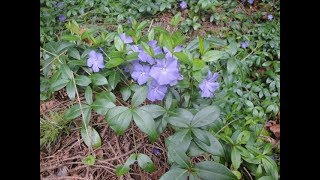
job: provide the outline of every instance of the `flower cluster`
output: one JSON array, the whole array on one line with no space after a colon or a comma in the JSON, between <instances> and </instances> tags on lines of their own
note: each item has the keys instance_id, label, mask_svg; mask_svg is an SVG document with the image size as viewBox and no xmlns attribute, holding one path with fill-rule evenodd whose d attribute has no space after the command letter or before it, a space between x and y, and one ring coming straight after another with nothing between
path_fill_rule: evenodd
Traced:
<instances>
[{"instance_id":1,"label":"flower cluster","mask_svg":"<svg viewBox=\"0 0 320 180\"><path fill-rule=\"evenodd\" d=\"M164 97L168 89L168 86L173 86L177 84L178 80L182 80L183 78L179 71L180 65L177 58L165 47L161 48L160 46L157 46L157 42L158 41L154 40L147 43L153 50L155 56L158 55L163 54L164 58L155 58L143 50L142 46L134 45L128 45L128 54L135 52L139 53L138 54L138 58L132 62L129 66L125 68L125 71L130 73L132 78L140 85L146 84L149 80L149 89L147 98L151 101L162 100ZM121 38L126 44L131 37L127 37L124 33ZM173 52L180 52L183 48L180 46L175 47Z\"/></svg>"},{"instance_id":2,"label":"flower cluster","mask_svg":"<svg viewBox=\"0 0 320 180\"><path fill-rule=\"evenodd\" d=\"M201 97L209 97L209 98L213 97L214 92L219 88L219 83L215 81L218 79L219 75L219 73L214 73L212 76L212 74L209 70L208 73L207 78L202 81L199 85L199 87L201 91Z\"/></svg>"}]
</instances>

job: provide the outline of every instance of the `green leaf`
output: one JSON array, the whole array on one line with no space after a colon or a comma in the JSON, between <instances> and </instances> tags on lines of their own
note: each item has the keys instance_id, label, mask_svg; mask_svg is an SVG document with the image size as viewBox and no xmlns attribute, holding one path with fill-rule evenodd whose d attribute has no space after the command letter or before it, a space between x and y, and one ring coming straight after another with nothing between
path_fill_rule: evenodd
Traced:
<instances>
[{"instance_id":1,"label":"green leaf","mask_svg":"<svg viewBox=\"0 0 320 180\"><path fill-rule=\"evenodd\" d=\"M137 28L137 30L143 30L148 24L149 23L145 20L141 22Z\"/></svg>"},{"instance_id":2,"label":"green leaf","mask_svg":"<svg viewBox=\"0 0 320 180\"><path fill-rule=\"evenodd\" d=\"M119 36L115 36L114 39L114 43L117 50L120 51L124 50L124 44L122 40L121 40Z\"/></svg>"},{"instance_id":3,"label":"green leaf","mask_svg":"<svg viewBox=\"0 0 320 180\"><path fill-rule=\"evenodd\" d=\"M223 157L225 156L224 151L224 150L221 144L212 134L207 131L203 131L203 132L207 137L209 139L210 145L211 146L209 146L198 139L199 138L194 138L194 142L198 145L198 147L207 152L213 154L211 155Z\"/></svg>"},{"instance_id":4,"label":"green leaf","mask_svg":"<svg viewBox=\"0 0 320 180\"><path fill-rule=\"evenodd\" d=\"M182 152L186 152L188 149L191 143L192 137L191 138L191 133L189 129L183 129L178 131L173 135L168 138L168 146L179 147L179 148Z\"/></svg>"},{"instance_id":5,"label":"green leaf","mask_svg":"<svg viewBox=\"0 0 320 180\"><path fill-rule=\"evenodd\" d=\"M133 52L129 54L127 54L127 56L125 58L126 61L132 61L137 59L138 58L138 54L140 53L136 52Z\"/></svg>"},{"instance_id":6,"label":"green leaf","mask_svg":"<svg viewBox=\"0 0 320 180\"><path fill-rule=\"evenodd\" d=\"M188 171L187 169L183 169L178 167L171 169L163 175L161 176L160 180L186 180L188 176Z\"/></svg>"},{"instance_id":7,"label":"green leaf","mask_svg":"<svg viewBox=\"0 0 320 180\"><path fill-rule=\"evenodd\" d=\"M148 36L148 40L151 41L155 38L154 37L155 33L153 28L149 31Z\"/></svg>"},{"instance_id":8,"label":"green leaf","mask_svg":"<svg viewBox=\"0 0 320 180\"><path fill-rule=\"evenodd\" d=\"M233 56L237 53L238 45L236 42L231 42L233 43L229 43L231 44L227 46L227 50L226 51L232 56Z\"/></svg>"},{"instance_id":9,"label":"green leaf","mask_svg":"<svg viewBox=\"0 0 320 180\"><path fill-rule=\"evenodd\" d=\"M129 87L122 87L120 90L122 97L123 100L126 101L130 98L131 94L131 91Z\"/></svg>"},{"instance_id":10,"label":"green leaf","mask_svg":"<svg viewBox=\"0 0 320 180\"><path fill-rule=\"evenodd\" d=\"M199 51L202 56L204 55L204 43L202 38L200 37L198 37L199 47Z\"/></svg>"},{"instance_id":11,"label":"green leaf","mask_svg":"<svg viewBox=\"0 0 320 180\"><path fill-rule=\"evenodd\" d=\"M130 164L131 166L134 162L135 163L137 156L137 154L133 153L135 154L131 154L129 158L127 160L124 165L118 165L115 170L117 176L120 176L125 174L129 172L130 168Z\"/></svg>"},{"instance_id":12,"label":"green leaf","mask_svg":"<svg viewBox=\"0 0 320 180\"><path fill-rule=\"evenodd\" d=\"M276 180L271 176L262 176L264 177L261 177L257 180Z\"/></svg>"},{"instance_id":13,"label":"green leaf","mask_svg":"<svg viewBox=\"0 0 320 180\"><path fill-rule=\"evenodd\" d=\"M108 69L115 67L116 67L122 64L124 61L122 58L113 58L109 61L108 62L106 66L106 68L110 68Z\"/></svg>"},{"instance_id":14,"label":"green leaf","mask_svg":"<svg viewBox=\"0 0 320 180\"><path fill-rule=\"evenodd\" d=\"M79 104L75 104L77 105L74 105L66 111L65 115L64 116L65 119L68 120L74 119L80 116L81 114L81 112ZM83 111L86 109L87 109L91 108L87 105L85 104L81 104L83 105L81 106Z\"/></svg>"},{"instance_id":15,"label":"green leaf","mask_svg":"<svg viewBox=\"0 0 320 180\"><path fill-rule=\"evenodd\" d=\"M272 145L273 144L270 143L266 144L263 152L264 155L268 153L272 150Z\"/></svg>"},{"instance_id":16,"label":"green leaf","mask_svg":"<svg viewBox=\"0 0 320 180\"><path fill-rule=\"evenodd\" d=\"M165 101L165 107L168 111L169 110L172 104L172 93L170 92L168 93L167 93Z\"/></svg>"},{"instance_id":17,"label":"green leaf","mask_svg":"<svg viewBox=\"0 0 320 180\"><path fill-rule=\"evenodd\" d=\"M63 64L60 66L60 70L62 74L62 77L65 77L69 79L72 79L73 75L73 73L67 64Z\"/></svg>"},{"instance_id":18,"label":"green leaf","mask_svg":"<svg viewBox=\"0 0 320 180\"><path fill-rule=\"evenodd\" d=\"M105 117L105 118L109 125L117 134L118 135L122 135L128 127L132 119L132 114L129 108L122 106L115 106L108 111Z\"/></svg>"},{"instance_id":19,"label":"green leaf","mask_svg":"<svg viewBox=\"0 0 320 180\"><path fill-rule=\"evenodd\" d=\"M231 153L231 160L234 168L237 169L240 167L241 161L241 155L237 148L233 147Z\"/></svg>"},{"instance_id":20,"label":"green leaf","mask_svg":"<svg viewBox=\"0 0 320 180\"><path fill-rule=\"evenodd\" d=\"M123 33L123 28L121 24L119 24L117 30L117 31L119 35Z\"/></svg>"},{"instance_id":21,"label":"green leaf","mask_svg":"<svg viewBox=\"0 0 320 180\"><path fill-rule=\"evenodd\" d=\"M156 128L156 126L154 120L151 115L147 112L141 109L137 109L132 111L133 117L133 119L135 123L139 128L140 130L148 135L150 140L153 142L157 139L159 135L158 134Z\"/></svg>"},{"instance_id":22,"label":"green leaf","mask_svg":"<svg viewBox=\"0 0 320 180\"><path fill-rule=\"evenodd\" d=\"M229 73L233 73L236 67L236 65L235 58L230 58L227 63L227 69Z\"/></svg>"},{"instance_id":23,"label":"green leaf","mask_svg":"<svg viewBox=\"0 0 320 180\"><path fill-rule=\"evenodd\" d=\"M172 52L173 50L173 43L174 45L172 38L169 36L171 35L161 34L163 37L163 45L168 48L168 50Z\"/></svg>"},{"instance_id":24,"label":"green leaf","mask_svg":"<svg viewBox=\"0 0 320 180\"><path fill-rule=\"evenodd\" d=\"M187 50L191 52L192 51L198 48L199 46L198 41L199 40L195 39L190 42L189 43L186 48Z\"/></svg>"},{"instance_id":25,"label":"green leaf","mask_svg":"<svg viewBox=\"0 0 320 180\"><path fill-rule=\"evenodd\" d=\"M199 171L199 177L204 180L210 180L214 177L215 180L237 180L237 178L228 168L221 164L213 162L214 161L205 161L195 164L195 169L196 167Z\"/></svg>"},{"instance_id":26,"label":"green leaf","mask_svg":"<svg viewBox=\"0 0 320 180\"><path fill-rule=\"evenodd\" d=\"M116 101L116 96L110 91L103 91L103 92L96 94L96 99L106 99L110 101L111 102L115 103Z\"/></svg>"},{"instance_id":27,"label":"green leaf","mask_svg":"<svg viewBox=\"0 0 320 180\"><path fill-rule=\"evenodd\" d=\"M254 107L253 103L251 101L247 100L246 99L245 104L250 107Z\"/></svg>"},{"instance_id":28,"label":"green leaf","mask_svg":"<svg viewBox=\"0 0 320 180\"><path fill-rule=\"evenodd\" d=\"M168 118L168 122L173 125L178 127L182 127L186 128L189 127L190 123L194 116L193 115L190 111L189 111L185 109L179 108L173 112L174 114Z\"/></svg>"},{"instance_id":29,"label":"green leaf","mask_svg":"<svg viewBox=\"0 0 320 180\"><path fill-rule=\"evenodd\" d=\"M82 59L81 58L80 54L78 50L74 48L71 48L67 51L69 51L69 55L74 58L78 60Z\"/></svg>"},{"instance_id":30,"label":"green leaf","mask_svg":"<svg viewBox=\"0 0 320 180\"><path fill-rule=\"evenodd\" d=\"M264 156L264 158L262 158L262 162L263 166L269 176L270 174L274 179L278 179L278 169L277 165L274 160L273 160L269 157L268 156Z\"/></svg>"},{"instance_id":31,"label":"green leaf","mask_svg":"<svg viewBox=\"0 0 320 180\"><path fill-rule=\"evenodd\" d=\"M251 134L250 132L245 130L246 131L241 132L238 136L236 140L236 144L246 144L250 138Z\"/></svg>"},{"instance_id":32,"label":"green leaf","mask_svg":"<svg viewBox=\"0 0 320 180\"><path fill-rule=\"evenodd\" d=\"M211 62L219 60L222 56L223 58L224 53L223 51L213 50L209 50L211 51L207 51L202 58L203 61L207 62Z\"/></svg>"},{"instance_id":33,"label":"green leaf","mask_svg":"<svg viewBox=\"0 0 320 180\"><path fill-rule=\"evenodd\" d=\"M192 128L191 130L194 136L202 142L206 144L208 146L210 146L210 141L206 134L206 131L204 130L202 130L198 128Z\"/></svg>"},{"instance_id":34,"label":"green leaf","mask_svg":"<svg viewBox=\"0 0 320 180\"><path fill-rule=\"evenodd\" d=\"M217 120L220 115L220 108L219 110L218 106L208 106L199 111L193 118L191 122L191 126L194 127L200 127L208 125L212 123L216 120Z\"/></svg>"},{"instance_id":35,"label":"green leaf","mask_svg":"<svg viewBox=\"0 0 320 180\"><path fill-rule=\"evenodd\" d=\"M138 165L144 170L148 172L153 172L157 169L155 165L153 163L151 159L147 155L139 153L137 157Z\"/></svg>"},{"instance_id":36,"label":"green leaf","mask_svg":"<svg viewBox=\"0 0 320 180\"><path fill-rule=\"evenodd\" d=\"M185 64L192 65L192 60L190 60L186 53L182 52L175 52L172 54L177 57L179 61Z\"/></svg>"},{"instance_id":37,"label":"green leaf","mask_svg":"<svg viewBox=\"0 0 320 180\"><path fill-rule=\"evenodd\" d=\"M92 104L93 100L93 95L92 90L90 86L87 86L87 87L85 91L85 97L87 104L90 104L88 105Z\"/></svg>"},{"instance_id":38,"label":"green leaf","mask_svg":"<svg viewBox=\"0 0 320 180\"><path fill-rule=\"evenodd\" d=\"M82 138L83 139L85 144L88 146L92 146L94 148L99 148L101 145L101 139L97 131L93 128L89 126L87 126L87 132L86 130L84 126L83 126L81 130L81 134Z\"/></svg>"},{"instance_id":39,"label":"green leaf","mask_svg":"<svg viewBox=\"0 0 320 180\"><path fill-rule=\"evenodd\" d=\"M205 62L204 61L199 59L195 59L194 61L193 59L193 71L195 71L203 69L205 65Z\"/></svg>"},{"instance_id":40,"label":"green leaf","mask_svg":"<svg viewBox=\"0 0 320 180\"><path fill-rule=\"evenodd\" d=\"M148 90L149 89L145 86L140 87L137 91L136 91L132 97L131 101L131 105L134 107L137 107L144 102L147 96Z\"/></svg>"},{"instance_id":41,"label":"green leaf","mask_svg":"<svg viewBox=\"0 0 320 180\"><path fill-rule=\"evenodd\" d=\"M118 71L112 71L114 72L110 74L108 78L109 84L111 88L111 89L115 89L115 88L120 81L120 75Z\"/></svg>"},{"instance_id":42,"label":"green leaf","mask_svg":"<svg viewBox=\"0 0 320 180\"><path fill-rule=\"evenodd\" d=\"M178 147L170 146L168 148L168 153L169 153L171 158L173 159L175 163L179 164L181 168L187 169L191 167L190 161L189 157Z\"/></svg>"},{"instance_id":43,"label":"green leaf","mask_svg":"<svg viewBox=\"0 0 320 180\"><path fill-rule=\"evenodd\" d=\"M53 83L52 83L50 87L51 91L57 91L65 87L70 81L69 79L61 79L57 81L56 81Z\"/></svg>"},{"instance_id":44,"label":"green leaf","mask_svg":"<svg viewBox=\"0 0 320 180\"><path fill-rule=\"evenodd\" d=\"M94 85L103 85L108 84L108 81L107 80L103 75L99 74L91 74L90 77L91 80Z\"/></svg>"},{"instance_id":45,"label":"green leaf","mask_svg":"<svg viewBox=\"0 0 320 180\"><path fill-rule=\"evenodd\" d=\"M102 115L106 115L106 114L108 111L110 109L116 106L115 105L112 101L111 103L110 100L106 99L98 99L91 104L91 108L99 114Z\"/></svg>"},{"instance_id":46,"label":"green leaf","mask_svg":"<svg viewBox=\"0 0 320 180\"><path fill-rule=\"evenodd\" d=\"M90 108L83 109L83 112L84 118L83 118L85 123L86 123L87 126L89 126L89 124L91 117L91 108L89 107Z\"/></svg>"},{"instance_id":47,"label":"green leaf","mask_svg":"<svg viewBox=\"0 0 320 180\"><path fill-rule=\"evenodd\" d=\"M75 83L78 85L83 86L87 86L91 83L91 79L86 76L82 75L78 75L80 76L75 77Z\"/></svg>"},{"instance_id":48,"label":"green leaf","mask_svg":"<svg viewBox=\"0 0 320 180\"><path fill-rule=\"evenodd\" d=\"M206 39L206 40L215 45L219 46L223 46L227 45L227 41L219 38L214 37L210 37Z\"/></svg>"},{"instance_id":49,"label":"green leaf","mask_svg":"<svg viewBox=\"0 0 320 180\"><path fill-rule=\"evenodd\" d=\"M72 101L75 97L75 92L76 94L75 87L73 81L69 81L67 85L66 86L66 91L68 96Z\"/></svg>"},{"instance_id":50,"label":"green leaf","mask_svg":"<svg viewBox=\"0 0 320 180\"><path fill-rule=\"evenodd\" d=\"M181 19L181 12L178 12L171 20L171 25L176 26L177 26Z\"/></svg>"},{"instance_id":51,"label":"green leaf","mask_svg":"<svg viewBox=\"0 0 320 180\"><path fill-rule=\"evenodd\" d=\"M63 34L60 38L62 39L60 40L67 41L76 41L81 40L81 37L76 35L66 34L64 36Z\"/></svg>"},{"instance_id":52,"label":"green leaf","mask_svg":"<svg viewBox=\"0 0 320 180\"><path fill-rule=\"evenodd\" d=\"M160 10L161 12L166 8L166 4L164 3L163 2L160 6Z\"/></svg>"},{"instance_id":53,"label":"green leaf","mask_svg":"<svg viewBox=\"0 0 320 180\"><path fill-rule=\"evenodd\" d=\"M200 148L192 141L190 144L189 149L188 147L188 152L187 152L189 156L195 157L193 156L199 156L207 152L204 151Z\"/></svg>"},{"instance_id":54,"label":"green leaf","mask_svg":"<svg viewBox=\"0 0 320 180\"><path fill-rule=\"evenodd\" d=\"M153 104L150 104L140 107L140 109L149 113L154 119L164 114L167 111L164 108L158 105Z\"/></svg>"},{"instance_id":55,"label":"green leaf","mask_svg":"<svg viewBox=\"0 0 320 180\"><path fill-rule=\"evenodd\" d=\"M130 168L126 166L120 165L116 166L116 167L115 171L117 176L121 176L127 174L129 172Z\"/></svg>"},{"instance_id":56,"label":"green leaf","mask_svg":"<svg viewBox=\"0 0 320 180\"><path fill-rule=\"evenodd\" d=\"M83 163L90 166L94 165L95 163L96 158L92 155L87 155L89 156L84 157L82 160Z\"/></svg>"}]
</instances>

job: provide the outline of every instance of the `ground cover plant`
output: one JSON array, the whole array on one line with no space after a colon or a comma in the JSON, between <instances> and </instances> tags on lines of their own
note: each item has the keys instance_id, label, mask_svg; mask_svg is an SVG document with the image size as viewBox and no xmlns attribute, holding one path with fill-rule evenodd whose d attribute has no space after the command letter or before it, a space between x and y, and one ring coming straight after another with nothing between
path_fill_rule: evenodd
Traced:
<instances>
[{"instance_id":1,"label":"ground cover plant","mask_svg":"<svg viewBox=\"0 0 320 180\"><path fill-rule=\"evenodd\" d=\"M280 179L280 61L279 20L280 12L279 1L235 1L231 0L177 1L170 0L154 1L101 1L58 1L41 1L40 64L40 114L41 178L110 179L120 178L133 179Z\"/></svg>"}]
</instances>

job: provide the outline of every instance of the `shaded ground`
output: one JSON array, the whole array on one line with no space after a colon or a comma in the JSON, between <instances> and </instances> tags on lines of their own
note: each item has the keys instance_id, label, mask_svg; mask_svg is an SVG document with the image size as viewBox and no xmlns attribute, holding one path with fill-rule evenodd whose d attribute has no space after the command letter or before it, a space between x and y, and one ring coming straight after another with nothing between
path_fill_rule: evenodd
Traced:
<instances>
[{"instance_id":1,"label":"shaded ground","mask_svg":"<svg viewBox=\"0 0 320 180\"><path fill-rule=\"evenodd\" d=\"M118 136L115 133L106 123L103 117L97 114L93 115L91 120L93 125L99 133L102 139L102 146L94 151L97 160L94 166L89 167L82 163L82 159L89 154L89 150L81 138L80 131L81 120L79 119L75 120L73 127L68 135L63 136L54 144L49 147L51 148L42 148L40 154L40 175L41 179L119 179L115 174L115 167L119 164L123 164L132 153L137 152L143 153L149 156L153 161L157 167L157 171L153 173L147 173L140 169L137 164L133 165L130 172L125 177L125 179L157 179L168 170L169 166L168 167L165 148L164 139L172 134L171 129L166 130L155 143L151 144L148 139L147 136L140 132L138 128L132 123L124 135ZM160 153L157 155L153 155L153 148L158 149ZM60 106L64 106L67 102L60 104ZM53 107L58 109L58 106Z\"/></svg>"}]
</instances>

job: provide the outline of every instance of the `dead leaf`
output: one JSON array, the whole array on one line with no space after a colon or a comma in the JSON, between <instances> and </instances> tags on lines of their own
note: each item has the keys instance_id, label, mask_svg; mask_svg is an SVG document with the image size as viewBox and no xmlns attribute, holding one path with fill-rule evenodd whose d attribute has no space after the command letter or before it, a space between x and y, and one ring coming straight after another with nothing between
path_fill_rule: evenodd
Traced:
<instances>
[{"instance_id":1,"label":"dead leaf","mask_svg":"<svg viewBox=\"0 0 320 180\"><path fill-rule=\"evenodd\" d=\"M277 137L275 138L280 138L280 124L276 124L274 125L269 128L272 133Z\"/></svg>"}]
</instances>

